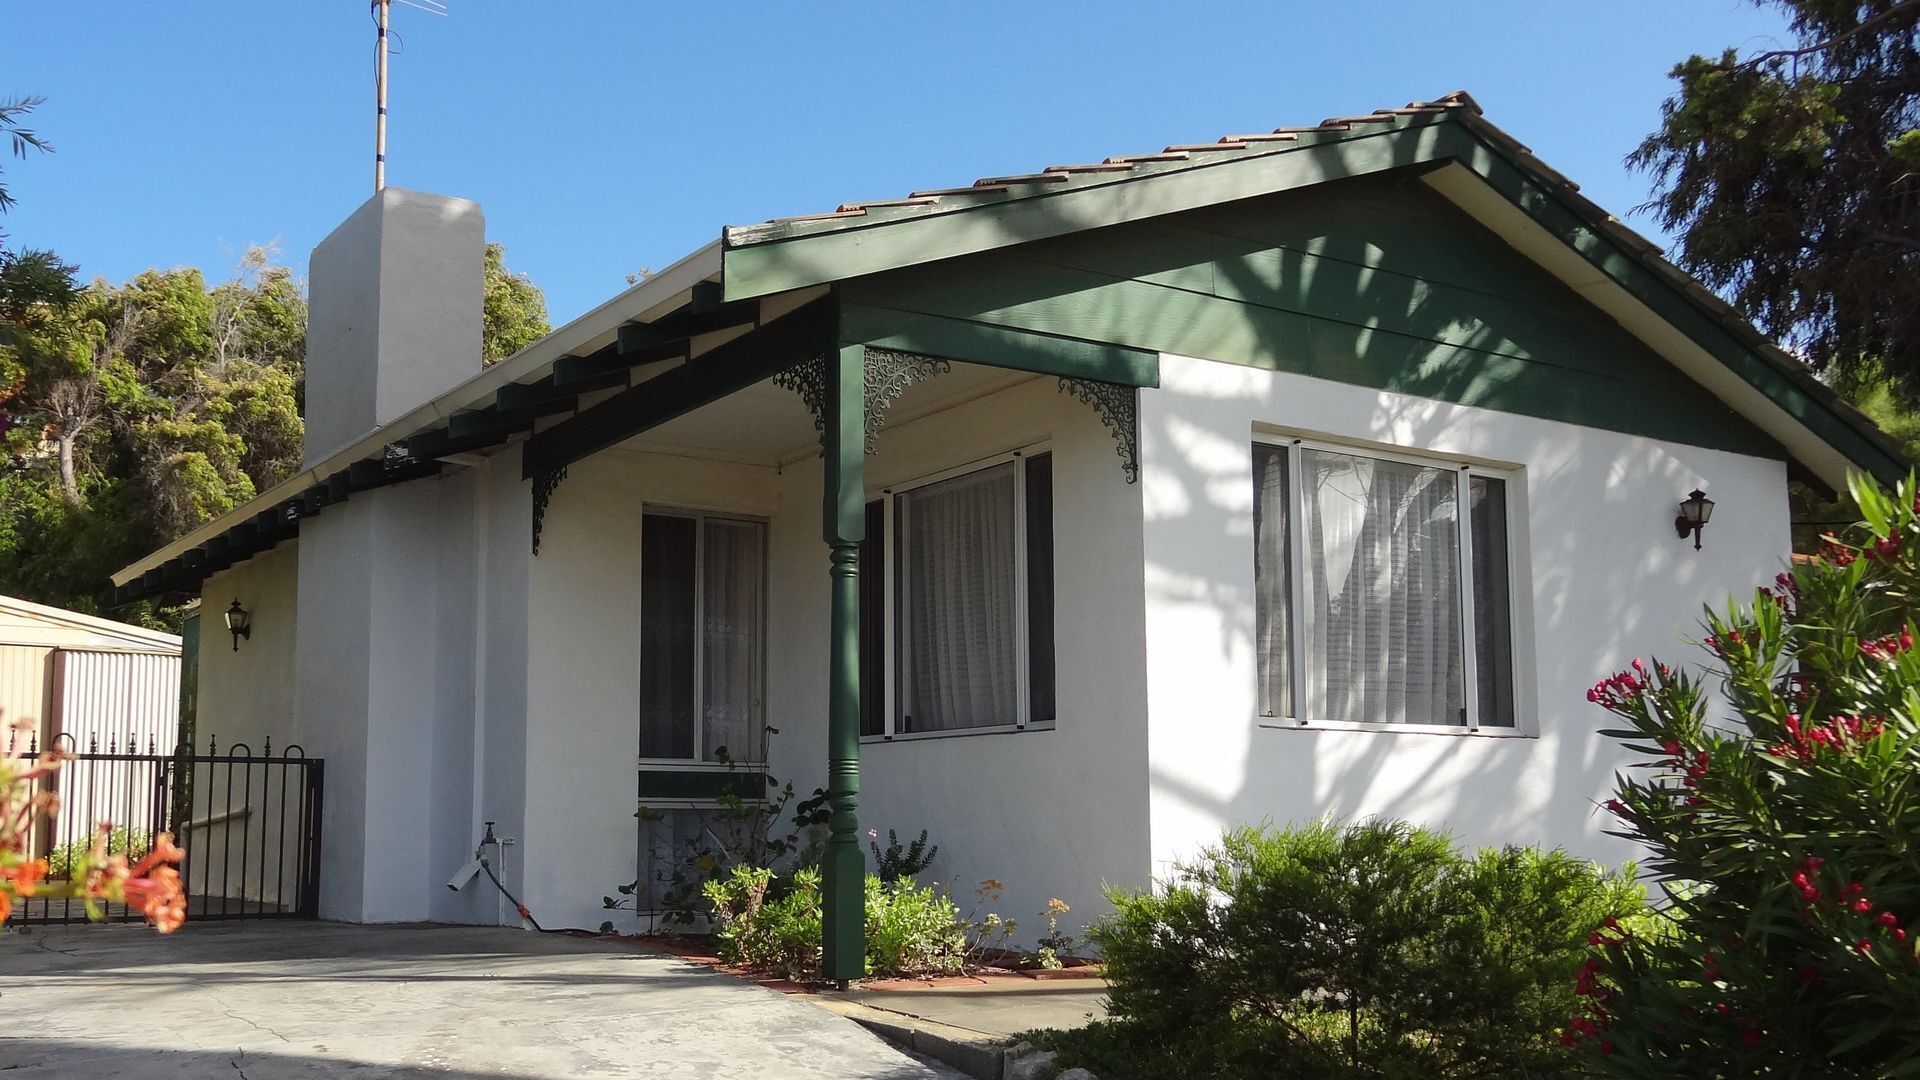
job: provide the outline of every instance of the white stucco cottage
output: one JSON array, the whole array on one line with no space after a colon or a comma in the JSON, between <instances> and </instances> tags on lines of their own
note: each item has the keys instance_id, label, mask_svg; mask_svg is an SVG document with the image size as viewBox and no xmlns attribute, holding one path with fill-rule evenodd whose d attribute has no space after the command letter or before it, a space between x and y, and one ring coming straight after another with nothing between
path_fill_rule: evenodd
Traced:
<instances>
[{"instance_id":1,"label":"white stucco cottage","mask_svg":"<svg viewBox=\"0 0 1920 1080\"><path fill-rule=\"evenodd\" d=\"M208 612L244 605L252 637L200 653L199 729L233 739L272 733L327 759L320 912L344 920L495 921L494 897L442 888L489 820L515 841L507 882L546 924L598 926L609 885L643 875L660 830L692 826L733 758L835 793L829 919L848 917L867 827L932 830L942 882L1005 881L1014 914L1061 896L1091 915L1103 882L1137 884L1234 823L1382 814L1450 827L1466 841L1554 843L1613 862L1633 855L1595 813L1620 760L1581 691L1638 652L1675 648L1701 607L1771 578L1789 553L1787 482L1905 471L1890 445L1801 368L1455 94L1432 103L739 227L500 364L479 367L481 213L464 201L388 189L358 210L312 256L307 463L293 479L118 574L122 595L201 594ZM1699 488L1717 505L1699 548L1674 531L1677 504ZM636 823L638 801L676 810L665 823ZM853 956L843 932L830 941L829 972Z\"/></svg>"}]
</instances>

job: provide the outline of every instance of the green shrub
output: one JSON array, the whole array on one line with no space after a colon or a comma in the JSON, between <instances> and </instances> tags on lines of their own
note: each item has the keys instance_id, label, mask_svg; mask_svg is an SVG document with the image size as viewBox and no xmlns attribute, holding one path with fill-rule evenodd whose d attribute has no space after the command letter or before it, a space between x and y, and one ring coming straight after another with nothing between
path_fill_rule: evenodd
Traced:
<instances>
[{"instance_id":1,"label":"green shrub","mask_svg":"<svg viewBox=\"0 0 1920 1080\"><path fill-rule=\"evenodd\" d=\"M733 867L725 877L705 883L702 889L719 925L714 935L719 957L729 963L762 970L787 978L804 978L818 972L823 931L820 871L808 867L796 872L778 896L768 897L775 884L773 872L767 868Z\"/></svg>"},{"instance_id":2,"label":"green shrub","mask_svg":"<svg viewBox=\"0 0 1920 1080\"><path fill-rule=\"evenodd\" d=\"M47 877L58 880L70 877L75 864L91 854L94 837L88 836L55 846L49 851ZM151 846L149 834L143 830L113 827L108 836L106 850L109 855L125 855L130 862L136 862L147 854Z\"/></svg>"},{"instance_id":3,"label":"green shrub","mask_svg":"<svg viewBox=\"0 0 1920 1080\"><path fill-rule=\"evenodd\" d=\"M1862 480L1850 486L1865 521L1844 539L1828 538L1821 560L1796 566L1751 604L1707 616L1707 646L1722 673L1726 708L1711 706L1701 678L1657 661L1608 677L1588 697L1627 723L1613 734L1644 756L1611 805L1629 835L1651 848L1650 865L1668 885L1664 932L1649 934L1632 928L1600 938L1578 987L1589 1004L1566 1031L1601 1072L1624 1076L1798 1076L1849 1078L1920 1076L1920 722L1920 653L1913 649L1920 580L1920 507L1911 477L1893 496Z\"/></svg>"},{"instance_id":4,"label":"green shrub","mask_svg":"<svg viewBox=\"0 0 1920 1080\"><path fill-rule=\"evenodd\" d=\"M714 936L720 959L787 978L807 979L819 976L823 928L820 870L805 867L784 881L766 868L736 867L702 890L719 923ZM963 968L968 946L966 929L951 898L935 889L920 887L909 879L887 884L871 873L865 879L867 973L873 975L910 975L950 973Z\"/></svg>"},{"instance_id":5,"label":"green shrub","mask_svg":"<svg viewBox=\"0 0 1920 1080\"><path fill-rule=\"evenodd\" d=\"M1238 829L1192 862L1180 864L1157 892L1113 893L1114 913L1088 931L1105 958L1113 1026L1083 1037L1082 1053L1123 1047L1126 1060L1086 1062L1099 1075L1362 1077L1543 1077L1570 1074L1574 1056L1557 1039L1566 1014L1577 1004L1573 985L1590 934L1609 920L1632 916L1643 904L1627 873L1613 874L1560 853L1514 848L1462 856L1445 836L1400 823L1370 823L1341 828L1324 823L1286 830Z\"/></svg>"},{"instance_id":6,"label":"green shrub","mask_svg":"<svg viewBox=\"0 0 1920 1080\"><path fill-rule=\"evenodd\" d=\"M931 865L939 850L937 845L928 846L928 830L922 829L918 837L905 847L901 844L895 830L890 828L888 832L889 846L884 850L877 844L877 831L869 829L868 833L876 871L882 882L891 883L901 879L917 877Z\"/></svg>"},{"instance_id":7,"label":"green shrub","mask_svg":"<svg viewBox=\"0 0 1920 1080\"><path fill-rule=\"evenodd\" d=\"M934 888L918 886L910 877L887 883L871 873L866 879L865 895L867 972L876 975L955 973L963 968L969 947L967 929L952 898Z\"/></svg>"}]
</instances>

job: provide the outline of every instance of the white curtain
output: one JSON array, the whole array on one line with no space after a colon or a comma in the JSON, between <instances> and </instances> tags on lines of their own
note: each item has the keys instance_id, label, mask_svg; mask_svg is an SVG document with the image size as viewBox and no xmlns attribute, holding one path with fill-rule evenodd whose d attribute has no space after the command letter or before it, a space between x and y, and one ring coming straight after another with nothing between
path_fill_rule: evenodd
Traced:
<instances>
[{"instance_id":1,"label":"white curtain","mask_svg":"<svg viewBox=\"0 0 1920 1080\"><path fill-rule=\"evenodd\" d=\"M904 537L904 713L909 731L919 732L1014 724L1017 720L1015 474L1012 462L928 486L900 496L897 508Z\"/></svg>"},{"instance_id":2,"label":"white curtain","mask_svg":"<svg viewBox=\"0 0 1920 1080\"><path fill-rule=\"evenodd\" d=\"M1292 696L1291 578L1289 524L1288 450L1283 447L1257 444L1254 449L1255 599L1255 622L1260 715L1276 717L1294 717Z\"/></svg>"},{"instance_id":3,"label":"white curtain","mask_svg":"<svg viewBox=\"0 0 1920 1080\"><path fill-rule=\"evenodd\" d=\"M1302 608L1309 613L1308 700L1317 720L1454 724L1463 723L1464 689L1456 484L1452 471L1317 450L1305 450L1302 471L1306 580L1301 583Z\"/></svg>"},{"instance_id":4,"label":"white curtain","mask_svg":"<svg viewBox=\"0 0 1920 1080\"><path fill-rule=\"evenodd\" d=\"M708 519L705 523L702 568L702 742L707 760L716 760L716 749L723 746L734 761L761 761L761 647L758 628L763 625L763 569L764 526L757 523Z\"/></svg>"}]
</instances>

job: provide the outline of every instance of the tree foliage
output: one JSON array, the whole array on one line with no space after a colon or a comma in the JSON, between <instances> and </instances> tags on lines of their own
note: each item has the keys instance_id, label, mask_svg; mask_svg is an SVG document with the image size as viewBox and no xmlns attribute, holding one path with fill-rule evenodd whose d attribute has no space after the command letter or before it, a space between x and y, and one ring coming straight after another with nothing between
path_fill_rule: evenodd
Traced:
<instances>
[{"instance_id":1,"label":"tree foliage","mask_svg":"<svg viewBox=\"0 0 1920 1080\"><path fill-rule=\"evenodd\" d=\"M483 364L491 365L523 349L549 332L548 316L543 293L526 275L513 272L504 266L504 247L498 243L488 243L485 248L485 271L483 313Z\"/></svg>"},{"instance_id":2,"label":"tree foliage","mask_svg":"<svg viewBox=\"0 0 1920 1080\"><path fill-rule=\"evenodd\" d=\"M0 466L0 592L87 611L103 610L112 570L255 497L296 470L302 454L306 303L302 282L266 248L247 250L232 278L210 286L197 269L149 270L118 286L97 280L82 288L74 285L75 270L46 252L0 253L0 430L6 459ZM544 303L536 286L505 269L498 244L487 246L485 355L505 356L546 332ZM167 622L168 615L143 606L117 614L138 620Z\"/></svg>"},{"instance_id":3,"label":"tree foliage","mask_svg":"<svg viewBox=\"0 0 1920 1080\"><path fill-rule=\"evenodd\" d=\"M1652 851L1647 864L1667 882L1671 900L1649 932L1601 935L1577 987L1588 1004L1566 1033L1602 1072L1625 1077L1812 1076L1842 1078L1920 1077L1920 850L1920 654L1913 647L1920 593L1920 505L1911 479L1891 494L1858 480L1851 492L1865 522L1759 594L1754 603L1708 615L1706 646L1715 659L1725 703L1710 701L1707 678L1655 661L1606 678L1588 696L1626 722L1614 735L1645 756L1609 807L1627 835Z\"/></svg>"},{"instance_id":4,"label":"tree foliage","mask_svg":"<svg viewBox=\"0 0 1920 1080\"><path fill-rule=\"evenodd\" d=\"M1774 4L1788 13L1796 45L1743 58L1732 49L1717 57L1694 56L1672 70L1680 88L1664 107L1662 124L1628 160L1652 173L1660 190L1651 204L1663 226L1681 234L1677 259L1771 335L1794 346L1815 369L1878 362L1909 398L1920 395L1920 34L1920 0L1754 0Z\"/></svg>"},{"instance_id":5,"label":"tree foliage","mask_svg":"<svg viewBox=\"0 0 1920 1080\"><path fill-rule=\"evenodd\" d=\"M52 147L32 129L22 126L23 119L43 103L45 99L35 96L0 99L0 135L4 137L15 157L25 158L29 149L50 152ZM0 213L14 206L14 201L3 179L0 179Z\"/></svg>"}]
</instances>

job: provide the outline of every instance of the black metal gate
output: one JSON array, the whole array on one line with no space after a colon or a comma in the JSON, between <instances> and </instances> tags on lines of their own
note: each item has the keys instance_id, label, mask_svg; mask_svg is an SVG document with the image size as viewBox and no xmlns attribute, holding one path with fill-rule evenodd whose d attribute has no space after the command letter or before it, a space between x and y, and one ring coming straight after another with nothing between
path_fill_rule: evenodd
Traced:
<instances>
[{"instance_id":1,"label":"black metal gate","mask_svg":"<svg viewBox=\"0 0 1920 1080\"><path fill-rule=\"evenodd\" d=\"M82 748L64 733L53 741L65 762L41 783L59 795L58 813L35 824L35 854L49 861L49 878L67 879L76 857L90 851L102 822L109 822L106 851L136 860L147 853L154 836L169 831L185 853L180 869L190 921L314 917L317 909L324 762L293 744L276 753L269 737L257 753L246 743L229 744L223 752L211 738L205 754L185 743L167 755L109 738L103 748L96 736ZM37 897L20 902L11 921L30 925L89 921L85 903L76 899ZM105 921L141 921L141 912L108 904ZM30 744L25 758L38 761L42 749Z\"/></svg>"}]
</instances>

